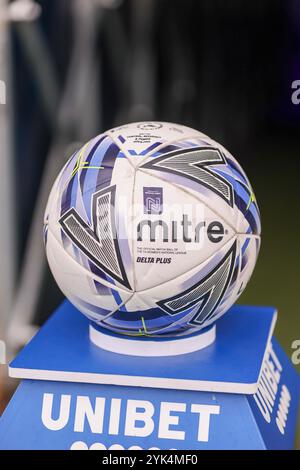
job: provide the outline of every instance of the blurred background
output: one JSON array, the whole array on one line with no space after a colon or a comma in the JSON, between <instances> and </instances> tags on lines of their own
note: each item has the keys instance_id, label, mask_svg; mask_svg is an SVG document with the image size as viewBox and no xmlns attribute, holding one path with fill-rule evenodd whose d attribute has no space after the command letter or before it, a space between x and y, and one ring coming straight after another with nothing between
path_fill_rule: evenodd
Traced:
<instances>
[{"instance_id":1,"label":"blurred background","mask_svg":"<svg viewBox=\"0 0 300 470\"><path fill-rule=\"evenodd\" d=\"M243 2L239 0L76 0L0 0L0 140L1 144L0 219L0 339L6 339L8 360L26 343L62 299L47 267L42 241L42 218L48 194L56 175L72 152L88 139L111 127L135 120L162 120L180 123L199 129L228 148L243 166L255 190L262 217L263 234L261 253L253 276L239 303L273 305L280 311L275 333L288 355L292 354L292 342L300 337L299 291L299 269L300 261L298 245L300 232L299 210L300 106L292 102L293 82L300 79L300 0L262 0L258 2ZM0 384L0 414L17 383L8 381L2 366Z\"/></svg>"}]
</instances>

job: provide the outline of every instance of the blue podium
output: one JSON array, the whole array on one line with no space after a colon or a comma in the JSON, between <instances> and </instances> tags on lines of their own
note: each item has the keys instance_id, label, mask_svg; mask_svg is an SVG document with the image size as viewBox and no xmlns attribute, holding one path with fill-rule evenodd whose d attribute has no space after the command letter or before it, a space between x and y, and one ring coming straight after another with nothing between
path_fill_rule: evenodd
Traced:
<instances>
[{"instance_id":1,"label":"blue podium","mask_svg":"<svg viewBox=\"0 0 300 470\"><path fill-rule=\"evenodd\" d=\"M271 307L235 306L217 322L215 342L200 350L171 357L140 357L111 352L98 347L90 341L89 321L66 300L10 365L9 372L11 377L23 379L0 420L0 449L81 449L102 450L133 449L293 449L300 392L300 378L273 336L277 312Z\"/></svg>"}]
</instances>

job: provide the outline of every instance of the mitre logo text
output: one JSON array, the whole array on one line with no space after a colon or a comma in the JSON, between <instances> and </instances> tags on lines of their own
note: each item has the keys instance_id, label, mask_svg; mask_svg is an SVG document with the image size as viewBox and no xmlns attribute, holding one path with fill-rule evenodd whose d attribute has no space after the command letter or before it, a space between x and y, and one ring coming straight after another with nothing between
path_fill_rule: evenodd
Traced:
<instances>
[{"instance_id":1,"label":"mitre logo text","mask_svg":"<svg viewBox=\"0 0 300 470\"><path fill-rule=\"evenodd\" d=\"M199 243L203 241L203 236L206 236L211 243L218 243L222 241L226 232L226 231L222 223L216 220L207 223L206 221L201 221L194 225L187 214L183 214L181 220L171 220L169 223L161 219L157 220L153 220L145 219L139 222L137 226L137 242L147 241L154 242L161 240L166 243L168 242L175 243L181 240L186 243Z\"/></svg>"}]
</instances>

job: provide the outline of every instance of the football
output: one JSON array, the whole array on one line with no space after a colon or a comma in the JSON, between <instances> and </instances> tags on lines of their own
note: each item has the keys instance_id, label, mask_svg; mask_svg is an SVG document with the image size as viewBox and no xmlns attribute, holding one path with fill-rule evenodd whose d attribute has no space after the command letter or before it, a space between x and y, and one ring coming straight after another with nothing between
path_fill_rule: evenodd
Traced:
<instances>
[{"instance_id":1,"label":"football","mask_svg":"<svg viewBox=\"0 0 300 470\"><path fill-rule=\"evenodd\" d=\"M259 253L261 229L259 212L254 194L248 179L238 162L224 147L197 130L176 124L160 122L139 122L112 129L94 138L73 154L59 174L51 191L45 213L44 238L48 262L58 286L74 305L94 323L115 333L135 336L172 337L192 334L212 324L229 309L245 288L252 274Z\"/></svg>"}]
</instances>

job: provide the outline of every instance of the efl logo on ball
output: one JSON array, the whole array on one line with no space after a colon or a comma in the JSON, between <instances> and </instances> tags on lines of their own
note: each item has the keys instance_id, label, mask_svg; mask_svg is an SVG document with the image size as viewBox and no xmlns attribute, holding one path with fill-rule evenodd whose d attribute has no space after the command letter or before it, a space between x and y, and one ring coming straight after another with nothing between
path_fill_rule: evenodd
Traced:
<instances>
[{"instance_id":1,"label":"efl logo on ball","mask_svg":"<svg viewBox=\"0 0 300 470\"><path fill-rule=\"evenodd\" d=\"M144 205L144 213L147 214L161 214L163 210L163 188L161 187L145 187L144 189L143 187Z\"/></svg>"}]
</instances>

